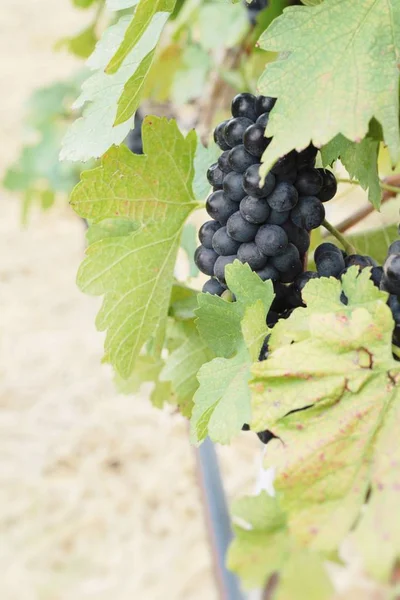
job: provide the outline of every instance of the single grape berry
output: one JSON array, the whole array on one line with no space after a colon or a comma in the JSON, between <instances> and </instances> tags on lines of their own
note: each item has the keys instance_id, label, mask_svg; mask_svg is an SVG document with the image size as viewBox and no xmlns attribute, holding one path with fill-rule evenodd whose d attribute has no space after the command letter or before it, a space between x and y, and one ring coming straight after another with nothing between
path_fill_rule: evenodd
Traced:
<instances>
[{"instance_id":1,"label":"single grape berry","mask_svg":"<svg viewBox=\"0 0 400 600\"><path fill-rule=\"evenodd\" d=\"M290 289L290 304L295 308L301 306L305 306L302 298L302 291L307 284L311 279L319 278L318 273L311 271L305 271L296 277Z\"/></svg>"},{"instance_id":2,"label":"single grape berry","mask_svg":"<svg viewBox=\"0 0 400 600\"><path fill-rule=\"evenodd\" d=\"M224 137L224 130L225 126L228 122L228 120L226 120L217 125L217 126L214 131L214 140L217 145L223 150L225 151L230 149L230 147L227 143Z\"/></svg>"},{"instance_id":3,"label":"single grape berry","mask_svg":"<svg viewBox=\"0 0 400 600\"><path fill-rule=\"evenodd\" d=\"M229 150L227 150L222 153L218 159L218 166L221 171L225 174L230 173L232 170L229 163Z\"/></svg>"},{"instance_id":4,"label":"single grape berry","mask_svg":"<svg viewBox=\"0 0 400 600\"><path fill-rule=\"evenodd\" d=\"M271 172L277 175L289 172L295 168L296 168L296 153L297 152L293 151L279 158L271 169Z\"/></svg>"},{"instance_id":5,"label":"single grape berry","mask_svg":"<svg viewBox=\"0 0 400 600\"><path fill-rule=\"evenodd\" d=\"M240 242L233 240L228 234L225 227L221 227L214 235L212 242L212 246L215 252L219 255L227 256L231 255L236 254L240 246Z\"/></svg>"},{"instance_id":6,"label":"single grape berry","mask_svg":"<svg viewBox=\"0 0 400 600\"><path fill-rule=\"evenodd\" d=\"M400 254L400 240L397 240L390 244L390 245L387 252L388 256L392 255L393 254Z\"/></svg>"},{"instance_id":7,"label":"single grape berry","mask_svg":"<svg viewBox=\"0 0 400 600\"><path fill-rule=\"evenodd\" d=\"M279 278L279 272L273 266L268 263L265 267L261 268L263 269L256 270L257 275L264 281L268 280L277 281Z\"/></svg>"},{"instance_id":8,"label":"single grape berry","mask_svg":"<svg viewBox=\"0 0 400 600\"><path fill-rule=\"evenodd\" d=\"M266 222L268 223L266 224L282 225L287 222L287 221L290 217L290 210L278 212L278 211L271 209L270 208L270 213L268 218Z\"/></svg>"},{"instance_id":9,"label":"single grape berry","mask_svg":"<svg viewBox=\"0 0 400 600\"><path fill-rule=\"evenodd\" d=\"M226 284L225 275L225 267L229 264L233 263L236 258L236 254L231 256L219 256L215 262L214 267L214 275L222 284Z\"/></svg>"},{"instance_id":10,"label":"single grape berry","mask_svg":"<svg viewBox=\"0 0 400 600\"><path fill-rule=\"evenodd\" d=\"M297 178L294 184L300 195L305 196L317 196L321 190L323 185L323 178L318 170L310 167L304 167L298 171Z\"/></svg>"},{"instance_id":11,"label":"single grape berry","mask_svg":"<svg viewBox=\"0 0 400 600\"><path fill-rule=\"evenodd\" d=\"M323 205L319 199L313 196L301 196L298 203L291 213L291 218L295 225L306 230L311 230L320 226L325 218L325 210Z\"/></svg>"},{"instance_id":12,"label":"single grape berry","mask_svg":"<svg viewBox=\"0 0 400 600\"><path fill-rule=\"evenodd\" d=\"M318 260L319 256L325 253L330 253L334 252L340 254L343 258L342 252L335 244L327 242L324 242L317 247L314 253L314 261Z\"/></svg>"},{"instance_id":13,"label":"single grape berry","mask_svg":"<svg viewBox=\"0 0 400 600\"><path fill-rule=\"evenodd\" d=\"M266 96L258 96L256 99L256 111L257 115L260 115L266 112L270 112L274 106L276 102L276 98L274 98Z\"/></svg>"},{"instance_id":14,"label":"single grape berry","mask_svg":"<svg viewBox=\"0 0 400 600\"><path fill-rule=\"evenodd\" d=\"M318 274L322 277L337 277L341 274L345 267L345 262L343 258L342 254L334 251L319 253L317 258L315 258Z\"/></svg>"},{"instance_id":15,"label":"single grape berry","mask_svg":"<svg viewBox=\"0 0 400 600\"><path fill-rule=\"evenodd\" d=\"M199 231L198 237L200 242L205 248L212 249L212 240L215 233L221 227L220 223L214 220L210 220L205 222L201 227Z\"/></svg>"},{"instance_id":16,"label":"single grape berry","mask_svg":"<svg viewBox=\"0 0 400 600\"><path fill-rule=\"evenodd\" d=\"M282 226L286 233L290 242L294 244L298 248L300 255L304 255L307 251L310 245L310 236L307 230L297 227L291 220L287 220Z\"/></svg>"},{"instance_id":17,"label":"single grape berry","mask_svg":"<svg viewBox=\"0 0 400 600\"><path fill-rule=\"evenodd\" d=\"M394 320L397 325L400 324L400 301L397 295L391 294L388 300L388 304L392 312L392 315Z\"/></svg>"},{"instance_id":18,"label":"single grape berry","mask_svg":"<svg viewBox=\"0 0 400 600\"><path fill-rule=\"evenodd\" d=\"M316 194L319 199L323 202L331 200L335 195L337 191L337 183L335 175L330 171L326 169L318 168L317 170L321 175L323 179L322 189Z\"/></svg>"},{"instance_id":19,"label":"single grape berry","mask_svg":"<svg viewBox=\"0 0 400 600\"><path fill-rule=\"evenodd\" d=\"M233 117L244 117L249 119L255 121L257 117L256 108L256 97L249 93L240 93L235 96L232 102L231 110Z\"/></svg>"},{"instance_id":20,"label":"single grape berry","mask_svg":"<svg viewBox=\"0 0 400 600\"><path fill-rule=\"evenodd\" d=\"M289 170L289 171L277 174L276 179L277 183L282 182L284 182L289 183L293 185L295 182L297 178L297 174L298 172L297 168L293 168Z\"/></svg>"},{"instance_id":21,"label":"single grape berry","mask_svg":"<svg viewBox=\"0 0 400 600\"><path fill-rule=\"evenodd\" d=\"M208 181L212 187L222 189L223 182L224 178L224 174L222 170L219 168L218 163L214 163L214 164L210 166L207 172L207 177Z\"/></svg>"},{"instance_id":22,"label":"single grape berry","mask_svg":"<svg viewBox=\"0 0 400 600\"><path fill-rule=\"evenodd\" d=\"M205 284L203 285L202 292L204 293L208 293L212 295L216 295L220 296L225 290L226 288L216 279L212 277L211 279L207 280Z\"/></svg>"},{"instance_id":23,"label":"single grape berry","mask_svg":"<svg viewBox=\"0 0 400 600\"><path fill-rule=\"evenodd\" d=\"M205 274L210 276L214 274L214 266L216 261L218 257L214 250L199 246L195 252L194 259L195 263L199 270Z\"/></svg>"},{"instance_id":24,"label":"single grape berry","mask_svg":"<svg viewBox=\"0 0 400 600\"><path fill-rule=\"evenodd\" d=\"M260 125L265 129L267 127L269 119L269 113L267 112L265 112L257 118L256 123Z\"/></svg>"},{"instance_id":25,"label":"single grape berry","mask_svg":"<svg viewBox=\"0 0 400 600\"><path fill-rule=\"evenodd\" d=\"M227 143L231 148L239 144L243 144L243 137L246 130L249 126L253 125L253 122L249 119L245 117L237 117L229 120L226 124L224 128L224 138Z\"/></svg>"},{"instance_id":26,"label":"single grape berry","mask_svg":"<svg viewBox=\"0 0 400 600\"><path fill-rule=\"evenodd\" d=\"M235 202L239 202L243 199L246 194L243 188L243 178L241 174L233 171L225 175L223 185L223 189L226 195L230 199Z\"/></svg>"},{"instance_id":27,"label":"single grape berry","mask_svg":"<svg viewBox=\"0 0 400 600\"><path fill-rule=\"evenodd\" d=\"M267 263L268 258L264 256L254 242L250 242L246 243L242 243L237 253L237 258L243 263L247 263L253 270L262 269Z\"/></svg>"},{"instance_id":28,"label":"single grape berry","mask_svg":"<svg viewBox=\"0 0 400 600\"><path fill-rule=\"evenodd\" d=\"M355 255L350 255L346 257L344 261L346 267L358 266L362 269L369 267L378 266L375 260L368 256L353 254Z\"/></svg>"},{"instance_id":29,"label":"single grape berry","mask_svg":"<svg viewBox=\"0 0 400 600\"><path fill-rule=\"evenodd\" d=\"M250 223L244 219L239 211L238 211L231 215L227 222L227 231L230 236L235 240L242 243L247 242L253 241L255 237L259 227L257 224Z\"/></svg>"},{"instance_id":30,"label":"single grape berry","mask_svg":"<svg viewBox=\"0 0 400 600\"><path fill-rule=\"evenodd\" d=\"M273 300L271 305L271 309L279 313L283 313L289 306L288 303L290 295L290 289L280 281L278 280L273 282L275 296ZM280 275L278 275L279 280Z\"/></svg>"},{"instance_id":31,"label":"single grape berry","mask_svg":"<svg viewBox=\"0 0 400 600\"><path fill-rule=\"evenodd\" d=\"M247 169L243 177L243 187L247 194L251 196L260 197L265 197L269 195L274 188L275 184L275 178L272 173L268 173L265 178L264 184L260 187L261 181L260 173L259 172L261 164L254 164Z\"/></svg>"},{"instance_id":32,"label":"single grape berry","mask_svg":"<svg viewBox=\"0 0 400 600\"><path fill-rule=\"evenodd\" d=\"M294 186L286 182L282 182L277 184L271 193L268 197L268 203L271 208L275 211L279 212L288 211L295 207L298 201L298 192Z\"/></svg>"},{"instance_id":33,"label":"single grape berry","mask_svg":"<svg viewBox=\"0 0 400 600\"><path fill-rule=\"evenodd\" d=\"M268 203L265 198L257 198L253 196L245 196L242 200L240 204L240 212L244 219L252 223L257 224L261 224L265 223L270 215L270 208Z\"/></svg>"},{"instance_id":34,"label":"single grape berry","mask_svg":"<svg viewBox=\"0 0 400 600\"><path fill-rule=\"evenodd\" d=\"M232 170L238 173L243 173L253 164L257 163L258 161L256 157L247 152L243 144L239 144L241 145L236 146L229 152L228 159L228 164Z\"/></svg>"},{"instance_id":35,"label":"single grape berry","mask_svg":"<svg viewBox=\"0 0 400 600\"><path fill-rule=\"evenodd\" d=\"M291 268L286 271L281 271L280 274L280 281L283 283L292 283L295 278L303 271L303 266L300 260L296 263L293 263L291 267Z\"/></svg>"},{"instance_id":36,"label":"single grape berry","mask_svg":"<svg viewBox=\"0 0 400 600\"><path fill-rule=\"evenodd\" d=\"M400 254L391 254L386 260L383 268L384 272L384 276L382 282L384 289L391 294L400 295Z\"/></svg>"},{"instance_id":37,"label":"single grape berry","mask_svg":"<svg viewBox=\"0 0 400 600\"><path fill-rule=\"evenodd\" d=\"M267 256L274 256L282 252L288 246L288 238L284 230L280 226L272 225L262 225L259 229L255 238L255 241L261 252Z\"/></svg>"},{"instance_id":38,"label":"single grape berry","mask_svg":"<svg viewBox=\"0 0 400 600\"><path fill-rule=\"evenodd\" d=\"M254 124L249 127L245 130L243 137L243 144L247 152L256 157L260 158L271 141L271 138L265 137L265 128L260 124Z\"/></svg>"},{"instance_id":39,"label":"single grape berry","mask_svg":"<svg viewBox=\"0 0 400 600\"><path fill-rule=\"evenodd\" d=\"M382 279L384 274L383 267L377 266L378 267L373 267L371 270L370 277L376 287L380 287Z\"/></svg>"},{"instance_id":40,"label":"single grape berry","mask_svg":"<svg viewBox=\"0 0 400 600\"><path fill-rule=\"evenodd\" d=\"M225 196L224 191L219 190L212 193L208 198L206 202L206 209L210 217L211 217L224 226L228 222L229 217L237 211L237 204Z\"/></svg>"},{"instance_id":41,"label":"single grape berry","mask_svg":"<svg viewBox=\"0 0 400 600\"><path fill-rule=\"evenodd\" d=\"M289 243L284 250L284 251L277 255L271 257L269 261L271 265L275 267L278 271L283 272L288 272L292 270L297 271L299 267L301 268L300 256L297 248L291 243Z\"/></svg>"}]
</instances>

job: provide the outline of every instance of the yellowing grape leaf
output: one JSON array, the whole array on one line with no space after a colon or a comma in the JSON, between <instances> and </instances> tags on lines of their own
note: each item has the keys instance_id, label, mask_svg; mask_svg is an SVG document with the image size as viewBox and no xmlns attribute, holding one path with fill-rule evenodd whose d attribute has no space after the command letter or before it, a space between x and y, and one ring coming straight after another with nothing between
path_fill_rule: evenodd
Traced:
<instances>
[{"instance_id":1,"label":"yellowing grape leaf","mask_svg":"<svg viewBox=\"0 0 400 600\"><path fill-rule=\"evenodd\" d=\"M315 7L288 7L282 16L275 20L259 40L260 47L265 50L282 53L276 62L268 64L259 82L259 92L278 98L268 123L267 136L274 136L263 157L265 173L270 168L277 158L294 148L299 149L305 148L311 140L319 148L340 133L353 141L360 141L367 134L370 121L374 116L382 126L385 141L390 149L393 162L398 161L400 148L399 131L399 102L400 4L395 0L327 0Z\"/></svg>"},{"instance_id":2,"label":"yellowing grape leaf","mask_svg":"<svg viewBox=\"0 0 400 600\"><path fill-rule=\"evenodd\" d=\"M197 141L194 131L184 138L175 122L149 116L143 123L144 155L134 155L127 147L112 148L102 159L101 166L82 175L82 180L72 193L71 204L80 215L95 221L128 217L136 223L132 231L122 230L124 235L111 235L94 243L87 249L87 257L81 266L78 276L78 283L82 290L95 295L104 295L104 301L97 319L98 329L107 331L105 343L106 356L122 377L128 377L145 342L153 337L155 353L161 350L173 279L173 272L183 226L187 217L198 205L193 199L192 185L194 174L193 162Z\"/></svg>"},{"instance_id":3,"label":"yellowing grape leaf","mask_svg":"<svg viewBox=\"0 0 400 600\"><path fill-rule=\"evenodd\" d=\"M266 464L276 468L275 489L282 493L282 506L287 511L289 530L298 543L323 552L333 552L358 519L369 488L371 493L369 510L380 514L399 501L398 471L389 470L388 451L393 469L400 462L400 451L397 444L387 445L400 426L400 364L392 358L392 333L394 324L390 310L386 304L386 294L376 289L368 278L368 273L357 276L357 269L352 267L343 278L343 286L331 279L312 280L305 288L302 295L308 307L296 310L271 336L271 353L267 360L252 366L252 428L259 430L269 429L277 436L268 447ZM395 527L387 537L388 522L367 519L360 524L363 539L368 538L373 547L378 547L384 536L386 548L375 567L381 578L388 578L395 561L400 555L400 533ZM348 298L348 306L339 305L342 290ZM326 307L328 295L331 299Z\"/></svg>"}]
</instances>

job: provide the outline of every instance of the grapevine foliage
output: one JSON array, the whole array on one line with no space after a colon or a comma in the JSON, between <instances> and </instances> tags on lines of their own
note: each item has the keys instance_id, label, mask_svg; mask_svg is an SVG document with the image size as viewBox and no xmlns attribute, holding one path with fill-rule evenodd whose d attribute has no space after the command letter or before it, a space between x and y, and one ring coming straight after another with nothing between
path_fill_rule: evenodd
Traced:
<instances>
[{"instance_id":1,"label":"grapevine foliage","mask_svg":"<svg viewBox=\"0 0 400 600\"><path fill-rule=\"evenodd\" d=\"M171 403L191 422L191 440L198 445L207 437L227 445L242 429L254 431L267 446L264 465L275 469L275 497L263 493L237 501L233 507L235 537L227 561L248 588L261 587L277 578L273 600L329 600L336 594L325 563L337 558L344 540L352 542L366 574L389 587L400 557L400 528L397 517L400 464L398 445L400 394L400 241L396 242L398 209L387 226L342 236L324 220L326 203L336 192L336 175L344 167L353 183L362 186L375 209L398 189L382 179L385 152L394 165L400 156L399 111L400 3L394 0L293 0L243 2L166 0L72 0L77 8L115 11L98 43L99 21L63 44L83 58L95 47L88 60L89 74L74 105L76 118L64 136L61 158L79 163L54 166L54 150L72 115L63 109L72 87L57 86L36 97L42 106L34 120L41 137L37 146L28 147L5 177L8 188L25 190L25 205L30 197L53 198L55 191L69 189L83 161L101 158L95 169L90 164L70 197L74 211L89 222L87 253L78 273L78 284L84 292L104 297L96 327L106 332L105 359L115 367L117 386L125 393L136 392L144 382L153 382L151 399L156 408ZM228 118L227 99L235 95L233 119L216 126L215 143L202 144L192 126L198 123L203 140L220 119ZM212 218L200 228L198 250L192 212L205 207ZM179 120L148 116L140 123L149 102L154 113L165 102ZM184 275L178 255L181 248L189 260ZM334 234L321 243L321 223ZM211 278L199 281L197 266ZM136 120L136 133L125 139ZM46 170L37 159L46 156ZM128 148L137 142L137 155ZM142 127L143 149L137 132Z\"/></svg>"}]
</instances>

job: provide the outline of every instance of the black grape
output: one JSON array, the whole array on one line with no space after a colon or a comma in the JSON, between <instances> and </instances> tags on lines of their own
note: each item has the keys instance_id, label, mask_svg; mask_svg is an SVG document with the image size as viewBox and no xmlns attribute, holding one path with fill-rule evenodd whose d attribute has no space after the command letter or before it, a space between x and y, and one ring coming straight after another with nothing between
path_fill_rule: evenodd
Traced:
<instances>
[{"instance_id":1,"label":"black grape","mask_svg":"<svg viewBox=\"0 0 400 600\"><path fill-rule=\"evenodd\" d=\"M370 266L378 266L375 260L368 256L359 255L355 253L354 255L350 255L346 257L344 261L346 267L359 266L361 270Z\"/></svg>"},{"instance_id":2,"label":"black grape","mask_svg":"<svg viewBox=\"0 0 400 600\"><path fill-rule=\"evenodd\" d=\"M207 280L205 284L203 285L202 292L205 293L209 293L213 295L217 295L219 296L224 292L226 288L216 279L214 278L210 278L212 279Z\"/></svg>"},{"instance_id":3,"label":"black grape","mask_svg":"<svg viewBox=\"0 0 400 600\"><path fill-rule=\"evenodd\" d=\"M265 96L260 95L256 99L256 109L257 115L260 115L266 112L270 112L274 106L276 102L276 98Z\"/></svg>"},{"instance_id":4,"label":"black grape","mask_svg":"<svg viewBox=\"0 0 400 600\"><path fill-rule=\"evenodd\" d=\"M261 165L259 164L254 164L247 169L243 177L243 187L247 194L251 196L261 197L265 197L269 195L274 188L275 184L275 176L271 173L267 173L264 183L261 188L260 185L261 180L259 172Z\"/></svg>"},{"instance_id":5,"label":"black grape","mask_svg":"<svg viewBox=\"0 0 400 600\"><path fill-rule=\"evenodd\" d=\"M243 199L246 194L243 188L243 178L241 174L233 171L230 173L224 176L223 189L226 195L230 199L235 202L239 202Z\"/></svg>"},{"instance_id":6,"label":"black grape","mask_svg":"<svg viewBox=\"0 0 400 600\"><path fill-rule=\"evenodd\" d=\"M317 170L321 175L323 179L323 184L321 189L316 196L323 202L331 200L335 196L337 189L337 183L335 175L330 171L326 169L318 168Z\"/></svg>"},{"instance_id":7,"label":"black grape","mask_svg":"<svg viewBox=\"0 0 400 600\"><path fill-rule=\"evenodd\" d=\"M224 137L224 130L225 126L228 122L228 120L226 120L217 125L217 126L214 131L214 140L217 145L223 150L225 150L225 151L230 149L230 147L227 143Z\"/></svg>"},{"instance_id":8,"label":"black grape","mask_svg":"<svg viewBox=\"0 0 400 600\"><path fill-rule=\"evenodd\" d=\"M278 183L283 181L292 184L294 184L297 178L297 174L298 172L296 168L292 168L290 171L284 172L276 175L276 180Z\"/></svg>"},{"instance_id":9,"label":"black grape","mask_svg":"<svg viewBox=\"0 0 400 600\"><path fill-rule=\"evenodd\" d=\"M280 281L283 283L292 283L295 278L303 271L303 266L300 260L297 262L292 264L291 268L286 271L281 271L280 274Z\"/></svg>"},{"instance_id":10,"label":"black grape","mask_svg":"<svg viewBox=\"0 0 400 600\"><path fill-rule=\"evenodd\" d=\"M243 173L253 164L257 163L258 161L256 157L247 152L243 144L239 144L241 145L236 146L229 152L228 159L228 164L232 170L238 173Z\"/></svg>"},{"instance_id":11,"label":"black grape","mask_svg":"<svg viewBox=\"0 0 400 600\"><path fill-rule=\"evenodd\" d=\"M400 240L397 240L390 244L390 245L387 252L388 256L392 255L393 254L400 254Z\"/></svg>"},{"instance_id":12,"label":"black grape","mask_svg":"<svg viewBox=\"0 0 400 600\"><path fill-rule=\"evenodd\" d=\"M237 204L226 197L223 191L219 190L212 193L208 198L206 202L206 209L209 215L214 219L223 225L226 224L230 216L234 214L237 210Z\"/></svg>"},{"instance_id":13,"label":"black grape","mask_svg":"<svg viewBox=\"0 0 400 600\"><path fill-rule=\"evenodd\" d=\"M299 169L300 168L306 166L314 167L316 157L319 150L311 144L308 147L298 153L296 162Z\"/></svg>"},{"instance_id":14,"label":"black grape","mask_svg":"<svg viewBox=\"0 0 400 600\"><path fill-rule=\"evenodd\" d=\"M297 248L291 243L289 243L283 252L277 255L270 258L270 264L275 267L278 271L283 272L288 272L291 270L297 271L298 267L302 268L299 252Z\"/></svg>"},{"instance_id":15,"label":"black grape","mask_svg":"<svg viewBox=\"0 0 400 600\"><path fill-rule=\"evenodd\" d=\"M268 197L268 203L270 207L274 210L278 212L288 211L295 207L298 201L298 193L295 187L290 184L286 182L282 182L277 184L271 193Z\"/></svg>"},{"instance_id":16,"label":"black grape","mask_svg":"<svg viewBox=\"0 0 400 600\"><path fill-rule=\"evenodd\" d=\"M400 324L400 301L397 295L390 295L388 300L388 304L392 312L392 315L394 320L397 325Z\"/></svg>"},{"instance_id":17,"label":"black grape","mask_svg":"<svg viewBox=\"0 0 400 600\"><path fill-rule=\"evenodd\" d=\"M221 227L214 235L212 242L212 246L215 252L219 255L227 256L231 255L236 254L240 246L240 242L233 240L228 234L225 227Z\"/></svg>"},{"instance_id":18,"label":"black grape","mask_svg":"<svg viewBox=\"0 0 400 600\"><path fill-rule=\"evenodd\" d=\"M337 246L332 243L326 242L324 242L317 247L314 253L314 261L318 260L319 256L327 252L331 253L335 252L343 256L341 251Z\"/></svg>"},{"instance_id":19,"label":"black grape","mask_svg":"<svg viewBox=\"0 0 400 600\"><path fill-rule=\"evenodd\" d=\"M315 229L321 225L325 217L325 210L323 205L319 199L313 196L301 196L298 203L291 213L291 218L296 226L309 230Z\"/></svg>"},{"instance_id":20,"label":"black grape","mask_svg":"<svg viewBox=\"0 0 400 600\"><path fill-rule=\"evenodd\" d=\"M214 269L214 274L218 279L221 283L226 284L225 275L225 267L229 264L233 263L236 258L236 254L231 256L219 256L215 262Z\"/></svg>"},{"instance_id":21,"label":"black grape","mask_svg":"<svg viewBox=\"0 0 400 600\"><path fill-rule=\"evenodd\" d=\"M253 270L262 269L267 263L267 258L262 254L257 246L254 242L250 242L241 244L237 254L238 259L243 263L247 263Z\"/></svg>"},{"instance_id":22,"label":"black grape","mask_svg":"<svg viewBox=\"0 0 400 600\"><path fill-rule=\"evenodd\" d=\"M266 129L260 124L254 124L248 127L244 133L243 140L243 144L247 152L256 157L260 158L271 141L271 138L266 138L264 134Z\"/></svg>"},{"instance_id":23,"label":"black grape","mask_svg":"<svg viewBox=\"0 0 400 600\"><path fill-rule=\"evenodd\" d=\"M255 224L250 223L244 219L239 211L238 211L231 215L227 222L227 231L230 236L235 240L241 242L248 242L253 241L256 235L259 226Z\"/></svg>"},{"instance_id":24,"label":"black grape","mask_svg":"<svg viewBox=\"0 0 400 600\"><path fill-rule=\"evenodd\" d=\"M195 263L199 270L205 274L210 276L214 274L214 266L218 256L212 249L208 249L200 245L195 252L194 259Z\"/></svg>"},{"instance_id":25,"label":"black grape","mask_svg":"<svg viewBox=\"0 0 400 600\"><path fill-rule=\"evenodd\" d=\"M249 126L253 125L253 122L249 119L245 117L237 117L229 120L226 124L224 128L224 136L227 143L231 148L239 144L243 144L243 137L246 130Z\"/></svg>"},{"instance_id":26,"label":"black grape","mask_svg":"<svg viewBox=\"0 0 400 600\"><path fill-rule=\"evenodd\" d=\"M272 265L268 264L265 267L259 270L256 270L257 275L264 281L269 280L277 281L279 278L279 272Z\"/></svg>"},{"instance_id":27,"label":"black grape","mask_svg":"<svg viewBox=\"0 0 400 600\"><path fill-rule=\"evenodd\" d=\"M290 298L290 302L293 307L304 306L301 293L304 288L308 282L312 279L319 278L318 273L311 271L305 271L296 277L290 289L291 293Z\"/></svg>"},{"instance_id":28,"label":"black grape","mask_svg":"<svg viewBox=\"0 0 400 600\"><path fill-rule=\"evenodd\" d=\"M268 224L281 225L282 225L287 222L287 221L290 217L290 210L286 211L278 212L274 210L271 209L270 212L267 222Z\"/></svg>"},{"instance_id":29,"label":"black grape","mask_svg":"<svg viewBox=\"0 0 400 600\"><path fill-rule=\"evenodd\" d=\"M284 230L280 226L274 225L262 225L259 229L255 238L255 241L261 252L267 256L274 256L282 252L288 246L288 238Z\"/></svg>"},{"instance_id":30,"label":"black grape","mask_svg":"<svg viewBox=\"0 0 400 600\"><path fill-rule=\"evenodd\" d=\"M304 255L307 251L310 245L310 237L308 232L304 229L297 227L292 221L288 221L282 225L282 226L286 233L290 242L294 244L298 248L300 255Z\"/></svg>"},{"instance_id":31,"label":"black grape","mask_svg":"<svg viewBox=\"0 0 400 600\"><path fill-rule=\"evenodd\" d=\"M268 327L273 327L278 322L279 318L279 314L275 312L270 310L267 315L267 317L266 319Z\"/></svg>"},{"instance_id":32,"label":"black grape","mask_svg":"<svg viewBox=\"0 0 400 600\"><path fill-rule=\"evenodd\" d=\"M383 268L384 272L384 276L382 282L384 289L390 293L396 295L400 295L400 254L391 254L386 260Z\"/></svg>"},{"instance_id":33,"label":"black grape","mask_svg":"<svg viewBox=\"0 0 400 600\"><path fill-rule=\"evenodd\" d=\"M218 160L218 166L220 170L224 173L230 173L232 170L229 163L229 150L225 150L220 156Z\"/></svg>"},{"instance_id":34,"label":"black grape","mask_svg":"<svg viewBox=\"0 0 400 600\"><path fill-rule=\"evenodd\" d=\"M288 302L290 294L290 289L278 280L273 282L275 296L273 300L271 305L271 309L279 313L281 313L288 308ZM278 277L279 280L279 274Z\"/></svg>"},{"instance_id":35,"label":"black grape","mask_svg":"<svg viewBox=\"0 0 400 600\"><path fill-rule=\"evenodd\" d=\"M240 204L240 212L245 220L249 221L250 223L261 224L265 223L270 215L270 208L266 199L264 198L258 198L251 196L245 196L242 200Z\"/></svg>"},{"instance_id":36,"label":"black grape","mask_svg":"<svg viewBox=\"0 0 400 600\"><path fill-rule=\"evenodd\" d=\"M283 156L277 160L271 169L271 172L277 175L289 172L296 167L296 153L293 151Z\"/></svg>"},{"instance_id":37,"label":"black grape","mask_svg":"<svg viewBox=\"0 0 400 600\"><path fill-rule=\"evenodd\" d=\"M255 121L257 117L256 108L256 97L249 93L240 93L235 96L232 102L231 110L233 117L245 117L253 121Z\"/></svg>"},{"instance_id":38,"label":"black grape","mask_svg":"<svg viewBox=\"0 0 400 600\"><path fill-rule=\"evenodd\" d=\"M260 125L265 129L267 127L269 119L269 113L267 112L265 112L257 118L256 123Z\"/></svg>"},{"instance_id":39,"label":"black grape","mask_svg":"<svg viewBox=\"0 0 400 600\"><path fill-rule=\"evenodd\" d=\"M341 274L345 267L345 262L342 254L334 251L326 251L318 254L317 258L315 258L318 274L322 277L337 277Z\"/></svg>"},{"instance_id":40,"label":"black grape","mask_svg":"<svg viewBox=\"0 0 400 600\"><path fill-rule=\"evenodd\" d=\"M262 443L265 445L269 443L268 442L275 438L274 434L268 430L266 430L262 432L258 432L257 435Z\"/></svg>"},{"instance_id":41,"label":"black grape","mask_svg":"<svg viewBox=\"0 0 400 600\"><path fill-rule=\"evenodd\" d=\"M383 267L377 266L378 267L373 267L371 270L370 277L376 287L380 287L382 279L384 274Z\"/></svg>"},{"instance_id":42,"label":"black grape","mask_svg":"<svg viewBox=\"0 0 400 600\"><path fill-rule=\"evenodd\" d=\"M138 109L135 114L134 121L134 127L128 134L126 138L125 143L132 153L137 154L143 154L142 129L143 117Z\"/></svg>"},{"instance_id":43,"label":"black grape","mask_svg":"<svg viewBox=\"0 0 400 600\"><path fill-rule=\"evenodd\" d=\"M222 188L224 178L224 174L222 170L219 168L218 163L214 163L214 164L210 166L207 172L207 177L209 184L215 188Z\"/></svg>"},{"instance_id":44,"label":"black grape","mask_svg":"<svg viewBox=\"0 0 400 600\"><path fill-rule=\"evenodd\" d=\"M298 191L300 195L307 196L317 196L321 190L323 185L323 178L318 170L310 167L304 167L298 171L297 178L295 184L295 186Z\"/></svg>"},{"instance_id":45,"label":"black grape","mask_svg":"<svg viewBox=\"0 0 400 600\"><path fill-rule=\"evenodd\" d=\"M206 248L212 249L212 240L215 233L221 227L220 223L214 220L211 220L204 223L201 227L198 234L200 243Z\"/></svg>"}]
</instances>

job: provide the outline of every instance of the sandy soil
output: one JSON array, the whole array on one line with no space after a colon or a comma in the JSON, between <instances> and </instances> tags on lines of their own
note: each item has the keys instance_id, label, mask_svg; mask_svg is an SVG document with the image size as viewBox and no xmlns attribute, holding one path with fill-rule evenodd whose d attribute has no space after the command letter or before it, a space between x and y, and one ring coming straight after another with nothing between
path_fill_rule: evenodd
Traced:
<instances>
[{"instance_id":1,"label":"sandy soil","mask_svg":"<svg viewBox=\"0 0 400 600\"><path fill-rule=\"evenodd\" d=\"M61 206L46 215L35 215L28 229L20 229L18 200L0 191L1 204L0 237L0 544L0 597L4 600L134 600L217 599L195 474L193 449L188 445L186 425L180 417L152 409L145 395L130 398L116 394L110 368L100 365L103 337L95 331L94 322L99 300L83 296L75 286L75 275L84 251L84 231L81 223L66 206ZM51 52L56 39L83 26L87 17L71 8L67 0L2 0L0 11L1 96L0 101L0 173L12 161L21 143L24 103L34 88L64 77L77 66L73 58ZM222 451L221 455L229 497L251 488L257 469L258 444L244 437L233 448Z\"/></svg>"}]
</instances>

